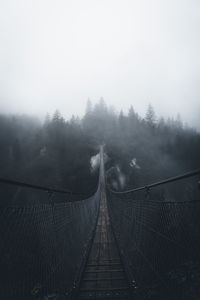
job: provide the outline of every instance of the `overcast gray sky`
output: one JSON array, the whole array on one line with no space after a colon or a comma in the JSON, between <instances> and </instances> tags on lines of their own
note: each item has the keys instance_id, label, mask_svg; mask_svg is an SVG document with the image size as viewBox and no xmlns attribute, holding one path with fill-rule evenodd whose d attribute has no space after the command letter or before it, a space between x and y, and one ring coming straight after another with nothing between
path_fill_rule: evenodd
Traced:
<instances>
[{"instance_id":1,"label":"overcast gray sky","mask_svg":"<svg viewBox=\"0 0 200 300\"><path fill-rule=\"evenodd\" d=\"M69 117L72 113L82 115L88 98L96 102L102 95L109 106L113 105L118 109L122 108L126 109L132 104L137 112L143 115L150 101L158 114L168 116L181 113L183 119L200 129L200 0L194 0L27 0L0 0L0 112L31 113L41 115L47 112L52 113L57 107L65 117Z\"/></svg>"}]
</instances>

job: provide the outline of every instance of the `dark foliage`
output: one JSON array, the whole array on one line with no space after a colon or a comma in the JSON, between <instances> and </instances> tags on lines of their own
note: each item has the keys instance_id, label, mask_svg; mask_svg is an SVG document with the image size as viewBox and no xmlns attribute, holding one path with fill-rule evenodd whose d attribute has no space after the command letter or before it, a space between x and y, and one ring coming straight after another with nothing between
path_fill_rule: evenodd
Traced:
<instances>
[{"instance_id":1,"label":"dark foliage","mask_svg":"<svg viewBox=\"0 0 200 300\"><path fill-rule=\"evenodd\" d=\"M0 176L3 177L21 180L32 183L67 188L75 192L89 193L94 190L97 183L97 172L91 173L90 164L90 158L98 152L98 146L102 143L106 145L105 151L108 155L107 170L108 182L118 189L124 189L145 184L200 167L200 134L194 130L183 125L179 116L176 121L172 119L166 120L156 120L156 115L151 104L147 110L146 116L143 120L131 107L127 115L121 111L118 115L113 108L108 108L102 98L94 107L88 102L85 115L82 119L73 116L70 120L66 121L57 110L52 117L48 116L43 124L30 117L15 117L0 115Z\"/></svg>"}]
</instances>

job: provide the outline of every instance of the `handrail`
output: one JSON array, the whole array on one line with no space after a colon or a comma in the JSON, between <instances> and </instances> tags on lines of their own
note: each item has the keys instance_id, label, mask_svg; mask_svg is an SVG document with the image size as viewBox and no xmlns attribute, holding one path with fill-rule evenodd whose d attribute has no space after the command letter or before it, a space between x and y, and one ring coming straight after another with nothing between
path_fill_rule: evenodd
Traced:
<instances>
[{"instance_id":1,"label":"handrail","mask_svg":"<svg viewBox=\"0 0 200 300\"><path fill-rule=\"evenodd\" d=\"M0 184L2 181L2 183L14 185L24 187L36 189L45 191L49 193L61 193L71 195L76 195L83 196L89 198L94 194L95 194L96 190L88 195L87 195L83 193L79 193L73 192L69 190L57 188L46 187L44 186L27 183L19 181L8 179L0 177ZM101 145L100 150L101 148L100 153L102 153L102 147Z\"/></svg>"},{"instance_id":2,"label":"handrail","mask_svg":"<svg viewBox=\"0 0 200 300\"><path fill-rule=\"evenodd\" d=\"M149 191L151 188L162 185L168 183L180 180L186 178L195 176L199 174L200 174L200 168L174 177L171 177L165 180L159 181L158 182L147 185L133 189L125 191L115 191L110 188L109 186L109 189L110 191L116 194L125 194L132 193L143 190Z\"/></svg>"},{"instance_id":3,"label":"handrail","mask_svg":"<svg viewBox=\"0 0 200 300\"><path fill-rule=\"evenodd\" d=\"M3 178L0 177L0 182L7 184L15 185L25 187L41 190L51 193L57 192L55 193L61 193L73 195L83 195L80 193L73 193L72 191L61 189L46 187L38 185L36 185L19 181L12 180Z\"/></svg>"}]
</instances>

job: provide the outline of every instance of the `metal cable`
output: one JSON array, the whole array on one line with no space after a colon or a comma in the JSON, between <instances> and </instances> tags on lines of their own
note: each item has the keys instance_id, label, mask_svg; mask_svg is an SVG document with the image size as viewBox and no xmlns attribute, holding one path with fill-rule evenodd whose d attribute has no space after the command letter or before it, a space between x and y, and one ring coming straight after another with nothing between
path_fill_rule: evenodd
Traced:
<instances>
[{"instance_id":1,"label":"metal cable","mask_svg":"<svg viewBox=\"0 0 200 300\"><path fill-rule=\"evenodd\" d=\"M81 200L84 200L94 195L97 189L94 190L87 194L74 192L71 191L66 189L55 188L43 186L33 184L24 182L18 181L2 178L0 176L0 183L8 184L20 187L28 188L45 191L51 194L51 193L55 193L66 194L70 196L78 196L83 198ZM71 202L75 200L68 199L67 202ZM78 201L81 199L77 199L76 201Z\"/></svg>"},{"instance_id":2,"label":"metal cable","mask_svg":"<svg viewBox=\"0 0 200 300\"><path fill-rule=\"evenodd\" d=\"M148 192L151 188L159 186L165 184L177 181L191 177L195 176L199 174L200 174L200 168L177 176L168 178L164 180L163 180L150 184L137 188L132 189L124 191L116 191L112 189L111 188L109 185L107 185L109 189L112 193L119 194L124 194L133 193L138 191L145 190Z\"/></svg>"}]
</instances>

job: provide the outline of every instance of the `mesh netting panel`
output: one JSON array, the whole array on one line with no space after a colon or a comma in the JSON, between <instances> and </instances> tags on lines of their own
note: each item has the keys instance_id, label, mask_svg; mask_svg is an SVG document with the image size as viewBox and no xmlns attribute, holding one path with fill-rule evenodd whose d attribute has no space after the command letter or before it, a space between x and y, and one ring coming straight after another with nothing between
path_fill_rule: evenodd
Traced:
<instances>
[{"instance_id":1,"label":"mesh netting panel","mask_svg":"<svg viewBox=\"0 0 200 300\"><path fill-rule=\"evenodd\" d=\"M200 201L180 202L175 202L153 201L149 199L141 200L127 198L123 195L116 195L108 191L109 208L111 220L116 239L123 259L128 276L134 290L139 292L142 300L141 293L146 292L143 299L199 299L196 294L200 295L199 291L200 281ZM153 286L156 287L154 291L154 296L150 296L152 292ZM157 295L159 288L163 297ZM194 292L194 297L191 296Z\"/></svg>"},{"instance_id":2,"label":"mesh netting panel","mask_svg":"<svg viewBox=\"0 0 200 300\"><path fill-rule=\"evenodd\" d=\"M95 226L98 212L100 193L99 189L94 196L86 200L66 203L56 202L31 205L16 204L0 206L0 235L1 239L0 250L0 276L1 280L0 299L28 300L29 299L44 299L44 296L57 294L61 295L59 299L68 299L76 285L82 265L86 255L88 246L91 240Z\"/></svg>"}]
</instances>

